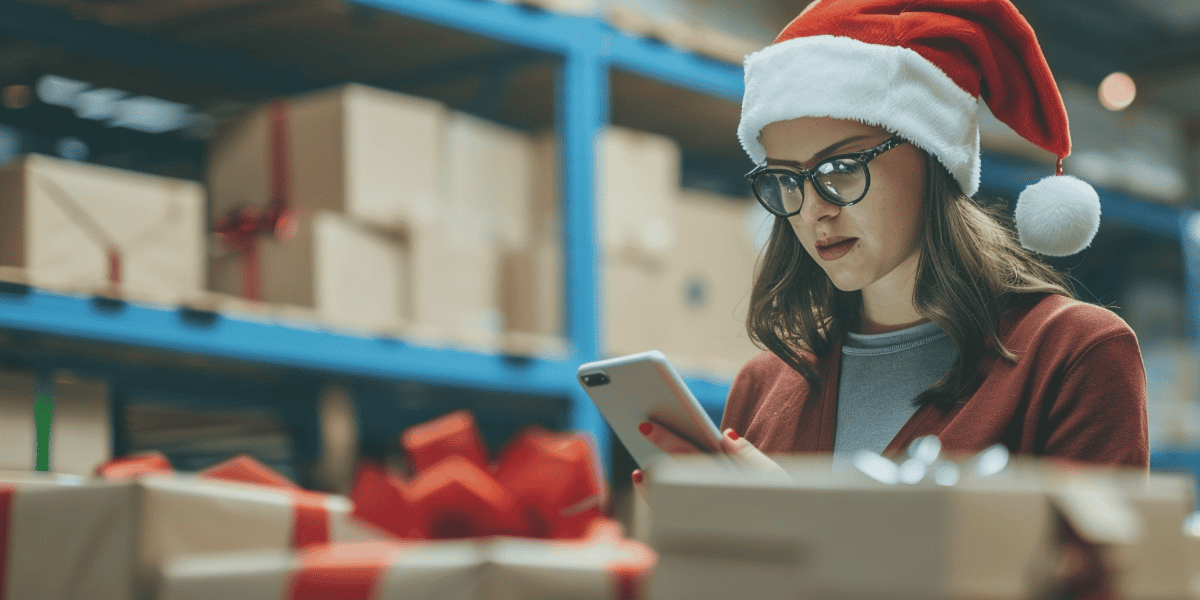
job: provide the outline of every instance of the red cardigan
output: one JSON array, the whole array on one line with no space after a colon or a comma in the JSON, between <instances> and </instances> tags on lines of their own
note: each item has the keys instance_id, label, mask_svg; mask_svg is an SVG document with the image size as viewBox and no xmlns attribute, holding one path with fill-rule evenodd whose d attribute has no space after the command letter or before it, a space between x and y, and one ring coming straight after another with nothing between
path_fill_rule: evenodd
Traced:
<instances>
[{"instance_id":1,"label":"red cardigan","mask_svg":"<svg viewBox=\"0 0 1200 600\"><path fill-rule=\"evenodd\" d=\"M1149 457L1144 369L1135 333L1110 310L1057 295L1048 295L1026 310L1009 312L1001 321L1000 338L1008 349L1020 357L1015 365L993 355L983 360L983 382L969 400L946 411L930 404L919 409L892 439L885 452L900 452L919 436L937 434L946 452L974 453L1000 441L1016 453L1147 468ZM763 352L743 366L730 389L721 428L733 428L766 453L833 452L841 347L840 339L829 354L820 358L806 352L803 357L814 362L825 383L821 394L812 394L806 379L771 352Z\"/></svg>"}]
</instances>

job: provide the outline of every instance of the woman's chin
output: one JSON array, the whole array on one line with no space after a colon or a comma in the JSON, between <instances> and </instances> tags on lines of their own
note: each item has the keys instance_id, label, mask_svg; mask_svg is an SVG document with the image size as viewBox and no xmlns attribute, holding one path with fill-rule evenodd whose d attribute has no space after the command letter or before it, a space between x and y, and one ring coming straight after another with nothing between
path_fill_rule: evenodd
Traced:
<instances>
[{"instance_id":1,"label":"woman's chin","mask_svg":"<svg viewBox=\"0 0 1200 600\"><path fill-rule=\"evenodd\" d=\"M837 276L837 277L830 275L830 280L837 289L843 292L853 292L862 290L865 284L860 278L854 277Z\"/></svg>"}]
</instances>

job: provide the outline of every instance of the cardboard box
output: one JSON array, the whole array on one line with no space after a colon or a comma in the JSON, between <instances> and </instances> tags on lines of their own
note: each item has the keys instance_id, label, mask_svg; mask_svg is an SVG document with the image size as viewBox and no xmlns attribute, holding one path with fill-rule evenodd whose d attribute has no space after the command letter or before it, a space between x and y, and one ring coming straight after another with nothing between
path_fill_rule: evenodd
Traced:
<instances>
[{"instance_id":1,"label":"cardboard box","mask_svg":"<svg viewBox=\"0 0 1200 600\"><path fill-rule=\"evenodd\" d=\"M666 310L671 305L670 295L673 291L669 284L666 265L660 261L617 255L609 252L603 264L601 287L601 308L602 350L609 357L657 349L668 340L662 329L671 317Z\"/></svg>"},{"instance_id":2,"label":"cardboard box","mask_svg":"<svg viewBox=\"0 0 1200 600\"><path fill-rule=\"evenodd\" d=\"M258 239L257 256L261 301L312 308L323 321L338 327L362 331L381 331L400 327L411 310L409 295L409 252L403 237L365 226L335 212L319 210L309 218L299 221L294 237L283 241L266 237ZM228 292L242 289L247 259L244 255L232 253L214 257L210 262L211 287Z\"/></svg>"},{"instance_id":3,"label":"cardboard box","mask_svg":"<svg viewBox=\"0 0 1200 600\"><path fill-rule=\"evenodd\" d=\"M50 430L49 453L49 470L57 473L90 476L98 466L112 459L112 423L111 390L107 380L83 377L64 371L58 371L52 381L52 393L54 409Z\"/></svg>"},{"instance_id":4,"label":"cardboard box","mask_svg":"<svg viewBox=\"0 0 1200 600\"><path fill-rule=\"evenodd\" d=\"M135 598L135 540L137 512L134 489L128 485L107 483L84 483L77 477L27 471L0 472L0 509L5 527L0 533L6 548L0 592L6 598L33 598L49 600L71 600L79 598L102 600L130 600Z\"/></svg>"},{"instance_id":5,"label":"cardboard box","mask_svg":"<svg viewBox=\"0 0 1200 600\"><path fill-rule=\"evenodd\" d=\"M600 133L597 145L597 200L601 248L613 253L631 253L662 261L672 252L677 236L676 200L681 178L680 148L674 140L663 136L617 127L607 127Z\"/></svg>"},{"instance_id":6,"label":"cardboard box","mask_svg":"<svg viewBox=\"0 0 1200 600\"><path fill-rule=\"evenodd\" d=\"M360 330L380 330L398 327L407 319L411 310L409 263L409 253L402 239L355 223L341 215L323 210L314 217L314 301L320 315L329 322Z\"/></svg>"},{"instance_id":7,"label":"cardboard box","mask_svg":"<svg viewBox=\"0 0 1200 600\"><path fill-rule=\"evenodd\" d=\"M664 326L660 329L663 339L658 348L681 366L690 364L705 371L732 377L746 361L758 354L759 350L750 342L745 326L758 252L746 232L746 213L758 206L751 200L732 198L691 190L681 190L677 206L678 230L675 247L667 260L667 287L672 291L665 298L669 303L665 308Z\"/></svg>"},{"instance_id":8,"label":"cardboard box","mask_svg":"<svg viewBox=\"0 0 1200 600\"><path fill-rule=\"evenodd\" d=\"M18 470L32 470L36 465L36 426L34 416L34 406L37 383L36 376L33 372L4 370L0 372L0 468Z\"/></svg>"},{"instance_id":9,"label":"cardboard box","mask_svg":"<svg viewBox=\"0 0 1200 600\"><path fill-rule=\"evenodd\" d=\"M505 330L552 335L562 335L564 328L563 304L566 291L563 275L563 254L558 240L542 238L526 249L505 251L501 259L500 283L502 290L500 298Z\"/></svg>"},{"instance_id":10,"label":"cardboard box","mask_svg":"<svg viewBox=\"0 0 1200 600\"><path fill-rule=\"evenodd\" d=\"M446 122L442 167L443 225L452 242L488 241L501 249L521 248L530 244L532 237L531 224L535 182L534 170L537 156L534 140L527 134L459 112L451 112Z\"/></svg>"},{"instance_id":11,"label":"cardboard box","mask_svg":"<svg viewBox=\"0 0 1200 600\"><path fill-rule=\"evenodd\" d=\"M425 339L475 347L495 347L503 327L500 298L499 257L496 245L479 238L453 237L440 228L429 227L413 232L408 239L411 260L412 322L404 331Z\"/></svg>"},{"instance_id":12,"label":"cardboard box","mask_svg":"<svg viewBox=\"0 0 1200 600\"><path fill-rule=\"evenodd\" d=\"M749 597L844 598L1029 598L1052 581L1053 515L1043 487L1035 483L1014 481L945 487L934 485L884 485L850 469L832 469L827 461L790 459L783 463L792 476L791 482L717 462L663 461L649 469L652 511L652 545L660 554L650 598L720 598L738 594Z\"/></svg>"},{"instance_id":13,"label":"cardboard box","mask_svg":"<svg viewBox=\"0 0 1200 600\"><path fill-rule=\"evenodd\" d=\"M106 380L81 377L66 371L58 371L53 375L47 397L53 408L53 417L50 424L49 469L60 474L90 476L98 466L112 458L111 392ZM35 414L37 382L34 373L19 371L0 371L0 469L31 470L36 467L37 437Z\"/></svg>"},{"instance_id":14,"label":"cardboard box","mask_svg":"<svg viewBox=\"0 0 1200 600\"><path fill-rule=\"evenodd\" d=\"M286 154L292 200L303 220L320 210L341 212L357 220L389 228L402 228L432 221L437 215L440 194L438 177L443 159L442 144L446 109L438 102L353 84L286 99L287 139ZM254 109L236 122L221 127L210 145L208 176L214 220L244 206L266 207L271 197L271 114L269 105Z\"/></svg>"},{"instance_id":15,"label":"cardboard box","mask_svg":"<svg viewBox=\"0 0 1200 600\"><path fill-rule=\"evenodd\" d=\"M1197 566L1188 560L1188 542L1185 532L1185 524L1195 505L1196 483L1192 474L1172 473L1080 465L1055 465L1028 459L1017 459L1003 472L993 477L996 485L1006 485L1017 479L1036 482L1046 488L1060 487L1075 481L1099 478L1126 499L1139 521L1137 543L1118 546L1110 549L1108 558L1114 571L1117 593L1120 598L1147 600L1187 597Z\"/></svg>"},{"instance_id":16,"label":"cardboard box","mask_svg":"<svg viewBox=\"0 0 1200 600\"><path fill-rule=\"evenodd\" d=\"M141 300L173 304L203 291L204 261L207 249L204 228L204 189L196 183L30 154L22 161L0 170L0 265L25 268L30 285L75 291L116 293ZM114 254L119 257L119 290L109 286Z\"/></svg>"}]
</instances>

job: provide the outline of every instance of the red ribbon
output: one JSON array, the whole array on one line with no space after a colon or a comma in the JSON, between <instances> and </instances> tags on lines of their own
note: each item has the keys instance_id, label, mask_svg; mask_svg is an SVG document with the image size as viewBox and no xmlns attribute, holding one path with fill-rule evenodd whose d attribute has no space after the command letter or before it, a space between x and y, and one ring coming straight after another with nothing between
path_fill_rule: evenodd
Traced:
<instances>
[{"instance_id":1,"label":"red ribbon","mask_svg":"<svg viewBox=\"0 0 1200 600\"><path fill-rule=\"evenodd\" d=\"M4 599L7 594L7 576L9 547L9 536L11 520L11 512L13 497L15 490L13 486L0 486L0 600Z\"/></svg>"},{"instance_id":2,"label":"red ribbon","mask_svg":"<svg viewBox=\"0 0 1200 600\"><path fill-rule=\"evenodd\" d=\"M220 219L214 225L214 232L230 247L242 257L243 297L252 300L261 300L261 278L258 254L258 236L266 234L283 240L294 235L296 225L291 206L291 178L288 163L288 126L287 107L285 101L277 100L270 105L271 132L269 161L270 201L264 212L252 207L247 207Z\"/></svg>"},{"instance_id":3,"label":"red ribbon","mask_svg":"<svg viewBox=\"0 0 1200 600\"><path fill-rule=\"evenodd\" d=\"M292 544L294 548L302 548L316 544L327 544L330 540L330 529L328 511L325 494L304 490L281 490L287 492L291 499L294 513L293 518L293 529Z\"/></svg>"},{"instance_id":4,"label":"red ribbon","mask_svg":"<svg viewBox=\"0 0 1200 600\"><path fill-rule=\"evenodd\" d=\"M231 481L267 487L286 493L290 499L293 511L292 547L303 548L310 545L328 543L330 539L330 528L326 494L304 490L286 477L247 455L240 455L202 471L199 477L221 481Z\"/></svg>"},{"instance_id":5,"label":"red ribbon","mask_svg":"<svg viewBox=\"0 0 1200 600\"><path fill-rule=\"evenodd\" d=\"M291 580L290 598L294 600L372 600L376 585L387 568L394 563L400 548L397 544L385 542L366 542L350 544L339 544L312 548L300 554L298 567Z\"/></svg>"}]
</instances>

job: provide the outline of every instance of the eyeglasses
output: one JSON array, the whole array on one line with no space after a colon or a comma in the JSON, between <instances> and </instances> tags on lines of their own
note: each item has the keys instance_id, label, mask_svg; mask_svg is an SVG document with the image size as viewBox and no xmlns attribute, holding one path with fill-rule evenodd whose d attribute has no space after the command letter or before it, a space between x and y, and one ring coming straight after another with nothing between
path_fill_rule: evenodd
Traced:
<instances>
[{"instance_id":1,"label":"eyeglasses","mask_svg":"<svg viewBox=\"0 0 1200 600\"><path fill-rule=\"evenodd\" d=\"M804 179L812 181L814 189L824 200L842 207L854 205L865 197L870 184L870 173L866 163L906 141L896 136L869 150L835 156L821 161L811 170L795 169L766 165L757 167L746 175L756 198L769 212L781 217L792 217L801 211L804 199Z\"/></svg>"}]
</instances>

